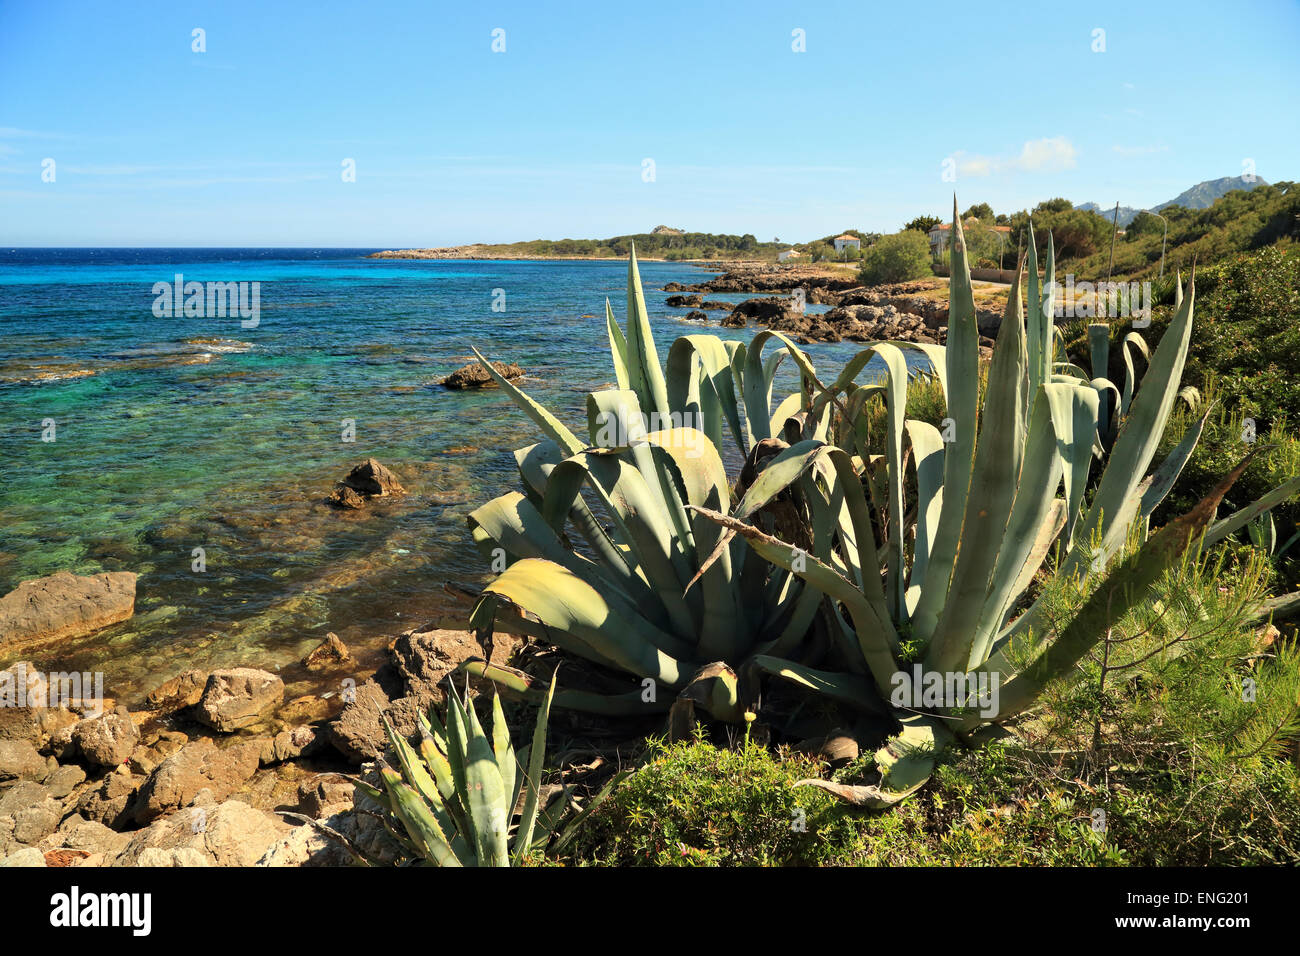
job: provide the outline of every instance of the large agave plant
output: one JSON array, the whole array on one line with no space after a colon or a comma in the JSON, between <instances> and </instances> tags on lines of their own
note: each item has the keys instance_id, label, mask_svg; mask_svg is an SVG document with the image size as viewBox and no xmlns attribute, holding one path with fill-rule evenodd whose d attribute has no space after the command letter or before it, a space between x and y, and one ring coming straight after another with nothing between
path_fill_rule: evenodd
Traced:
<instances>
[{"instance_id":1,"label":"large agave plant","mask_svg":"<svg viewBox=\"0 0 1300 956\"><path fill-rule=\"evenodd\" d=\"M948 337L945 348L876 342L858 355L829 387L819 388L806 421L815 422L828 404L837 410L832 442L808 432L774 459L729 516L701 506L695 510L827 596L847 665L839 671L816 670L769 654L755 657L754 665L863 709L895 716L902 729L876 756L884 775L880 787L857 788L851 796L870 806L890 805L925 783L936 751L955 736L978 742L1031 705L1046 682L1069 673L1115 618L1143 597L1158 575L1198 540L1211 544L1259 513L1260 503L1215 524L1216 506L1244 464L1196 508L1136 545L1130 535L1167 495L1200 436L1198 428L1154 470L1150 470L1177 392L1191 332L1194 294L1186 295L1148 364L1140 386L1117 395L1118 424L1099 476L1091 474L1103 425L1101 396L1114 386L1056 362L1053 315L1054 257L1050 242L1041 285L1032 239L1029 244L1027 292L1014 283L989 366L982 409L976 318L961 223L954 210ZM903 350L922 348L944 387L949 412L942 428L906 418L907 370ZM1082 589L1078 611L1064 624L1051 629L1038 602L1017 615L1030 584L1059 540L1057 573ZM813 517L806 544L767 533L753 521L778 495L801 494ZM963 695L935 706L912 698L899 705L899 688L913 685L918 670ZM884 455L872 455L866 443L865 410L870 402L884 402L886 427ZM884 365L879 379L859 386L854 381L870 362ZM1293 494L1295 481L1270 496ZM974 688L998 690L977 700Z\"/></svg>"},{"instance_id":2,"label":"large agave plant","mask_svg":"<svg viewBox=\"0 0 1300 956\"><path fill-rule=\"evenodd\" d=\"M696 334L676 340L662 365L652 337L634 250L629 262L626 331L619 327L607 302L606 321L617 387L587 397L587 429L582 438L500 374L479 354L483 367L542 430L546 440L515 452L523 487L479 507L468 519L479 550L503 572L485 588L471 623L536 636L575 654L636 677L627 693L608 697L562 690L556 704L615 713L668 708L675 693L691 685L691 699L721 719L739 720L743 713L735 672L757 653L794 653L823 601L822 594L736 540L724 541L724 530L692 507L726 515L732 507L734 482L723 460L724 424L734 443L733 463L744 463L747 480L760 473L786 420L807 415L817 381L806 355L781 334L761 331L749 344ZM797 364L804 387L772 407L776 371L787 356ZM481 663L477 671L515 685L522 677ZM831 415L828 407L803 427L823 436Z\"/></svg>"}]
</instances>

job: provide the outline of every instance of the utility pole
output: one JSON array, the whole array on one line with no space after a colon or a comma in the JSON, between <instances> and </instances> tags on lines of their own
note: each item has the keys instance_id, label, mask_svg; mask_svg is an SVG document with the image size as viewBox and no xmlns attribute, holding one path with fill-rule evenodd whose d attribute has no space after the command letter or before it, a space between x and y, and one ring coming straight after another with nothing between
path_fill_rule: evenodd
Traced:
<instances>
[{"instance_id":1,"label":"utility pole","mask_svg":"<svg viewBox=\"0 0 1300 956\"><path fill-rule=\"evenodd\" d=\"M1167 228L1168 226L1167 219L1158 213L1151 213L1161 219L1164 224L1164 233L1162 236L1162 245L1160 267L1159 277L1163 278L1163 268L1164 264L1167 235Z\"/></svg>"},{"instance_id":2,"label":"utility pole","mask_svg":"<svg viewBox=\"0 0 1300 956\"><path fill-rule=\"evenodd\" d=\"M1118 216L1119 202L1117 201L1113 215L1112 232L1112 237L1107 277L1108 291L1112 273L1115 244L1117 231L1117 220Z\"/></svg>"}]
</instances>

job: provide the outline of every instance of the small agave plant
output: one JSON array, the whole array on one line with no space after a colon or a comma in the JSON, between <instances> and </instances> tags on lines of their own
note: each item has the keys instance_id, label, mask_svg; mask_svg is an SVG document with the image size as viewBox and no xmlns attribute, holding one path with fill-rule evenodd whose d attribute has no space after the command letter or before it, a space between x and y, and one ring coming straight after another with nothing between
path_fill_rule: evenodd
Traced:
<instances>
[{"instance_id":1,"label":"small agave plant","mask_svg":"<svg viewBox=\"0 0 1300 956\"><path fill-rule=\"evenodd\" d=\"M566 799L560 796L551 808L541 808L541 779L551 695L544 696L525 763L514 750L498 694L493 698L493 723L490 737L481 724L473 704L464 704L449 680L445 727L433 709L419 717L420 745L414 748L385 721L390 744L400 766L395 769L380 759L381 790L358 780L357 787L383 810L388 828L415 858L437 866L518 866L529 852L544 849L565 809ZM524 802L517 824L513 819L522 793Z\"/></svg>"},{"instance_id":2,"label":"small agave plant","mask_svg":"<svg viewBox=\"0 0 1300 956\"><path fill-rule=\"evenodd\" d=\"M1043 285L1030 232L1027 301L1019 280L1013 285L989 366L982 409L976 316L960 219L954 210L948 335L945 347L877 342L858 355L829 387L819 388L806 422L817 422L824 407L836 408L832 440L807 432L774 458L730 515L699 506L693 509L829 598L826 608L847 665L829 672L773 655L757 655L751 665L866 711L895 718L900 729L876 755L883 779L878 787L825 787L865 806L884 807L904 798L927 781L937 751L957 738L971 745L1005 732L1002 723L1026 711L1049 681L1067 675L1104 634L1108 624L1146 596L1156 579L1189 549L1214 543L1300 488L1300 476L1231 517L1215 521L1217 507L1246 461L1192 511L1146 537L1145 522L1171 489L1200 436L1197 427L1152 471L1151 466L1175 400L1191 334L1194 294L1189 290L1149 361L1139 388L1114 386L1055 359L1053 250L1049 241ZM944 388L948 413L943 430L906 417L907 349L923 350ZM1040 600L1019 611L1031 583L1054 547L1059 556L1055 574L1079 588L1079 606L1068 621L1050 626ZM806 541L785 540L758 527L755 520L779 496L802 495L813 515ZM1102 396L1117 391L1116 426L1099 477L1091 474L1103 433ZM870 453L864 415L871 402L884 402L886 428L884 455ZM959 695L934 704L915 695L917 671ZM860 385L854 381L869 363L884 365L881 377Z\"/></svg>"}]
</instances>

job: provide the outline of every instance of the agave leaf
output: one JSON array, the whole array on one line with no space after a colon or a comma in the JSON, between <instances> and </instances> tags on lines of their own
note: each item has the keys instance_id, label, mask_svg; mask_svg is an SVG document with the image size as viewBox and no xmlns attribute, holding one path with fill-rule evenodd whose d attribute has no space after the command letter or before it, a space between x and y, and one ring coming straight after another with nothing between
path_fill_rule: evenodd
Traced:
<instances>
[{"instance_id":1,"label":"agave leaf","mask_svg":"<svg viewBox=\"0 0 1300 956\"><path fill-rule=\"evenodd\" d=\"M508 832L510 808L506 806L507 793L492 746L480 723L472 702L466 708L469 720L466 772L468 809L473 823L476 857L480 866L508 866Z\"/></svg>"},{"instance_id":2,"label":"agave leaf","mask_svg":"<svg viewBox=\"0 0 1300 956\"><path fill-rule=\"evenodd\" d=\"M530 749L529 764L525 777L524 785L526 790L525 803L515 839L514 862L518 866L527 850L531 847L534 827L537 818L542 771L544 763L547 727L551 705L555 692L558 667L551 680L537 717Z\"/></svg>"},{"instance_id":3,"label":"agave leaf","mask_svg":"<svg viewBox=\"0 0 1300 956\"><path fill-rule=\"evenodd\" d=\"M628 369L628 359L626 339L614 316L610 303L607 297L606 302L606 327L617 384L619 389L630 389L630 379Z\"/></svg>"},{"instance_id":4,"label":"agave leaf","mask_svg":"<svg viewBox=\"0 0 1300 956\"><path fill-rule=\"evenodd\" d=\"M1143 495L1140 510L1141 518L1149 518L1171 490L1197 445L1207 422L1212 406L1205 410L1200 419L1188 427L1182 438L1154 473L1152 482Z\"/></svg>"},{"instance_id":5,"label":"agave leaf","mask_svg":"<svg viewBox=\"0 0 1300 956\"><path fill-rule=\"evenodd\" d=\"M666 370L669 403L673 413L682 413L682 425L694 424L706 431L716 448L721 448L721 420L725 418L742 457L746 455L746 433L741 420L728 344L711 335L693 335L678 338L670 349ZM698 408L692 405L690 398L693 384L698 396ZM703 423L690 421L687 415L702 415ZM734 347L740 343L729 343Z\"/></svg>"},{"instance_id":6,"label":"agave leaf","mask_svg":"<svg viewBox=\"0 0 1300 956\"><path fill-rule=\"evenodd\" d=\"M409 837L424 856L442 866L461 866L461 860L456 856L428 806L401 778L395 771L381 763L380 768L381 776L390 798L394 814L402 823Z\"/></svg>"},{"instance_id":7,"label":"agave leaf","mask_svg":"<svg viewBox=\"0 0 1300 956\"><path fill-rule=\"evenodd\" d=\"M1074 526L1081 515L1094 446L1097 438L1100 403L1098 392L1090 386L1054 383L1043 392L1051 414L1051 425L1057 437L1058 454L1063 464L1063 477L1066 497L1065 528L1067 547L1072 544Z\"/></svg>"},{"instance_id":8,"label":"agave leaf","mask_svg":"<svg viewBox=\"0 0 1300 956\"><path fill-rule=\"evenodd\" d=\"M1027 351L1017 282L1013 287L1000 328L988 374L987 395L969 495L961 532L961 542L945 606L925 657L930 668L944 672L964 670L977 634L971 623L979 620L1015 501L1024 450L1026 425ZM1043 427L1050 430L1050 418L1043 416ZM1018 573L1018 566L1007 574Z\"/></svg>"},{"instance_id":9,"label":"agave leaf","mask_svg":"<svg viewBox=\"0 0 1300 956\"><path fill-rule=\"evenodd\" d=\"M569 633L631 673L651 678L668 687L676 686L684 676L678 659L660 648L684 648L682 642L655 627L639 615L626 617L616 614L607 602L590 584L559 565L539 559L523 559L509 568L484 589L528 610L549 627Z\"/></svg>"},{"instance_id":10,"label":"agave leaf","mask_svg":"<svg viewBox=\"0 0 1300 956\"><path fill-rule=\"evenodd\" d=\"M954 197L950 271L950 303L945 362L947 407L954 440L948 443L944 457L944 493L941 512L925 573L921 596L912 619L913 633L920 641L929 641L937 627L946 602L961 535L975 454L979 384L979 337L964 236ZM1031 301L1036 301L1037 276L1031 231L1030 246ZM1008 302L1008 310L1019 309L1018 277Z\"/></svg>"},{"instance_id":11,"label":"agave leaf","mask_svg":"<svg viewBox=\"0 0 1300 956\"><path fill-rule=\"evenodd\" d=\"M493 694L492 740L493 750L505 794L509 800L507 816L513 813L514 805L513 796L517 793L519 770L513 746L510 739L509 729L502 707L499 692Z\"/></svg>"},{"instance_id":12,"label":"agave leaf","mask_svg":"<svg viewBox=\"0 0 1300 956\"><path fill-rule=\"evenodd\" d=\"M766 673L866 712L884 715L888 711L883 705L876 686L871 680L858 674L838 673L814 668L795 662L767 655L755 655L751 660L752 665Z\"/></svg>"},{"instance_id":13,"label":"agave leaf","mask_svg":"<svg viewBox=\"0 0 1300 956\"><path fill-rule=\"evenodd\" d=\"M656 351L645 302L634 245L629 260L627 298L627 324L626 343L629 385L639 398L641 408L667 416L670 410L663 371Z\"/></svg>"},{"instance_id":14,"label":"agave leaf","mask_svg":"<svg viewBox=\"0 0 1300 956\"><path fill-rule=\"evenodd\" d=\"M1245 526L1259 515L1271 510L1279 504L1300 493L1300 476L1297 476L1278 486L1249 505L1212 524L1205 535L1205 546L1208 547L1221 541L1228 535Z\"/></svg>"},{"instance_id":15,"label":"agave leaf","mask_svg":"<svg viewBox=\"0 0 1300 956\"><path fill-rule=\"evenodd\" d=\"M1046 526L1056 500L1056 492L1062 480L1062 461L1057 448L1058 439L1053 424L1052 405L1070 405L1074 386L1048 384L1041 386L1035 399L1014 504L996 555L996 561L963 670L967 671L983 662L993 639L1018 595L1014 589L1034 554L1040 562L1046 553L1048 544L1041 541L1039 531Z\"/></svg>"},{"instance_id":16,"label":"agave leaf","mask_svg":"<svg viewBox=\"0 0 1300 956\"><path fill-rule=\"evenodd\" d=\"M922 421L909 419L905 424L912 451L912 459L915 469L918 495L914 552L906 598L909 615L920 600L921 589L942 508L943 490L944 446L941 434L934 426Z\"/></svg>"},{"instance_id":17,"label":"agave leaf","mask_svg":"<svg viewBox=\"0 0 1300 956\"><path fill-rule=\"evenodd\" d=\"M1132 353L1130 346L1140 352L1149 366L1150 359L1150 350L1144 338L1136 332L1130 332L1123 338L1123 357L1126 369L1126 377L1120 404L1120 415L1126 415L1136 388L1136 378Z\"/></svg>"}]
</instances>

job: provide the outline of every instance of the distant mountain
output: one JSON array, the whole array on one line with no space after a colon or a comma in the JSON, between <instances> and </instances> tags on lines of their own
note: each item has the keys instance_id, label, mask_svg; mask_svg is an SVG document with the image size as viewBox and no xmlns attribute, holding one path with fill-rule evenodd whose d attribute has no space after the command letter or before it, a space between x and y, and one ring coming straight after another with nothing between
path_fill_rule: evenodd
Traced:
<instances>
[{"instance_id":1,"label":"distant mountain","mask_svg":"<svg viewBox=\"0 0 1300 956\"><path fill-rule=\"evenodd\" d=\"M1262 179L1256 176L1253 182L1247 182L1241 177L1224 177L1219 179L1204 181L1188 189L1173 199L1151 207L1151 211L1157 212L1168 206L1176 205L1191 209L1209 208L1218 198L1233 190L1251 190L1259 186L1268 184ZM1076 209L1095 212L1108 219L1114 214L1114 206L1103 207L1094 202L1087 202L1082 204L1076 205ZM1118 226L1125 229L1137 214L1141 210L1125 206L1119 206Z\"/></svg>"},{"instance_id":2,"label":"distant mountain","mask_svg":"<svg viewBox=\"0 0 1300 956\"><path fill-rule=\"evenodd\" d=\"M1219 179L1202 182L1185 191L1172 200L1153 207L1155 212L1169 205L1178 205L1192 209L1208 208L1219 198L1232 190L1242 190L1249 191L1259 186L1268 184L1262 179L1255 176L1253 182L1247 182L1241 177L1225 177Z\"/></svg>"},{"instance_id":3,"label":"distant mountain","mask_svg":"<svg viewBox=\"0 0 1300 956\"><path fill-rule=\"evenodd\" d=\"M656 225L650 235L666 235L679 236L684 235L684 231L664 225Z\"/></svg>"},{"instance_id":4,"label":"distant mountain","mask_svg":"<svg viewBox=\"0 0 1300 956\"><path fill-rule=\"evenodd\" d=\"M1115 207L1111 206L1103 208L1093 201L1077 205L1076 209L1095 212L1107 219L1111 219L1115 212ZM1130 223L1140 210L1121 205L1119 208L1118 223L1119 228L1125 228Z\"/></svg>"}]
</instances>

